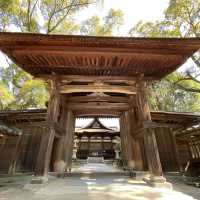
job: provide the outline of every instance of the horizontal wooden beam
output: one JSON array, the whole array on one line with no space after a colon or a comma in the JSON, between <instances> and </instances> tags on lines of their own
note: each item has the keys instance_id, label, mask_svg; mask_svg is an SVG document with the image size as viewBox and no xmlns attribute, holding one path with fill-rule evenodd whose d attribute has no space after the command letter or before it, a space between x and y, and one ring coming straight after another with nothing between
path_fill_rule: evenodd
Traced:
<instances>
[{"instance_id":1,"label":"horizontal wooden beam","mask_svg":"<svg viewBox=\"0 0 200 200\"><path fill-rule=\"evenodd\" d=\"M69 103L68 106L71 110L85 110L94 109L99 110L103 109L112 110L117 110L122 111L127 110L129 109L129 105L125 103L114 103L100 102L102 103L96 102L91 102L89 103Z\"/></svg>"},{"instance_id":2,"label":"horizontal wooden beam","mask_svg":"<svg viewBox=\"0 0 200 200\"><path fill-rule=\"evenodd\" d=\"M71 47L66 48L66 46L47 46L49 47L34 45L34 44L30 46L24 45L15 45L15 49L13 49L14 54L18 55L22 55L26 54L37 56L42 54L43 55L47 54L46 55L50 56L52 55L56 56L61 55L65 57L66 56L72 56L76 54L87 56L105 56L105 53L107 57L112 56L126 56L128 57L142 55L150 55L150 56L154 55L162 57L166 55L173 57L184 55L188 55L187 54L192 51L189 49L190 50L183 48L159 48L158 50L158 46L154 46L153 48L147 47L149 48L142 48L138 46L135 49L134 47L130 48L124 48L120 47L116 48L110 47L79 47L75 47L69 46ZM199 47L197 43L195 48L193 43L192 49L194 53ZM2 49L2 51L6 51L6 49L10 49L10 45L9 47L5 45Z\"/></svg>"},{"instance_id":3,"label":"horizontal wooden beam","mask_svg":"<svg viewBox=\"0 0 200 200\"><path fill-rule=\"evenodd\" d=\"M129 101L130 100L126 97L112 96L76 96L74 97L70 97L67 99L68 101L73 103L82 102L106 102L121 103L128 103Z\"/></svg>"},{"instance_id":4,"label":"horizontal wooden beam","mask_svg":"<svg viewBox=\"0 0 200 200\"><path fill-rule=\"evenodd\" d=\"M43 75L39 74L41 75L36 75L35 78L46 80L52 80L53 77L57 77L57 80L61 81L80 82L94 82L99 81L111 83L121 83L134 84L138 79L138 77L130 76L93 76L75 75ZM146 81L150 80L149 81L155 80L155 77L144 77L144 80Z\"/></svg>"},{"instance_id":5,"label":"horizontal wooden beam","mask_svg":"<svg viewBox=\"0 0 200 200\"><path fill-rule=\"evenodd\" d=\"M145 133L144 130L147 129L165 128L176 128L180 127L179 125L175 124L162 123L158 123L151 121L146 121L148 122L144 122L139 126L135 128L134 132L132 132L132 136L136 138L141 136Z\"/></svg>"},{"instance_id":6,"label":"horizontal wooden beam","mask_svg":"<svg viewBox=\"0 0 200 200\"><path fill-rule=\"evenodd\" d=\"M116 110L100 109L101 110L97 109L99 110L95 109L89 109L85 110L77 110L73 111L74 115L77 117L119 117L121 115L122 111Z\"/></svg>"},{"instance_id":7,"label":"horizontal wooden beam","mask_svg":"<svg viewBox=\"0 0 200 200\"><path fill-rule=\"evenodd\" d=\"M60 91L62 94L73 93L81 93L96 92L101 93L106 92L115 93L132 94L136 94L136 89L132 86L121 86L107 85L103 84L105 85L70 85L60 86Z\"/></svg>"}]
</instances>

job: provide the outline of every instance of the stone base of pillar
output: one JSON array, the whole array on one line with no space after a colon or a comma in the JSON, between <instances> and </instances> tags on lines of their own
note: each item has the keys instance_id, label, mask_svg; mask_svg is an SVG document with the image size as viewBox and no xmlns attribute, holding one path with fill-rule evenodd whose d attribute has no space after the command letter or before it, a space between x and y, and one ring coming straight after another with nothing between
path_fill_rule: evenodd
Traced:
<instances>
[{"instance_id":1,"label":"stone base of pillar","mask_svg":"<svg viewBox=\"0 0 200 200\"><path fill-rule=\"evenodd\" d=\"M131 170L130 173L130 177L135 179L136 180L142 180L149 177L149 175L150 175L148 171L139 171Z\"/></svg>"},{"instance_id":2,"label":"stone base of pillar","mask_svg":"<svg viewBox=\"0 0 200 200\"><path fill-rule=\"evenodd\" d=\"M147 178L142 179L148 184L148 185L152 187L163 188L171 190L173 189L173 187L171 183L167 182L165 178L161 176L157 177L158 176L151 176Z\"/></svg>"},{"instance_id":3,"label":"stone base of pillar","mask_svg":"<svg viewBox=\"0 0 200 200\"><path fill-rule=\"evenodd\" d=\"M43 184L47 182L48 181L48 177L44 176L39 176L37 177L36 177L31 180L31 184Z\"/></svg>"}]
</instances>

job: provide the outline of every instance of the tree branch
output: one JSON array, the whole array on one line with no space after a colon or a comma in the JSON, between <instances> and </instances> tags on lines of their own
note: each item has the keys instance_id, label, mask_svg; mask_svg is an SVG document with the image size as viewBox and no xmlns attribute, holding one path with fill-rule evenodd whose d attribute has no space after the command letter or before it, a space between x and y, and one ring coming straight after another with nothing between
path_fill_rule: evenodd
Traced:
<instances>
[{"instance_id":1,"label":"tree branch","mask_svg":"<svg viewBox=\"0 0 200 200\"><path fill-rule=\"evenodd\" d=\"M56 24L51 28L49 26L47 33L50 33L54 31L60 24L60 22L61 24L70 12L72 9L72 8L77 7L88 5L93 3L80 3L74 4L75 1L73 1L70 5L65 7L65 9L69 9L66 11L66 14L58 20ZM53 15L54 15L58 12L56 10ZM64 10L64 8L58 10L60 10L60 11ZM53 19L53 16L52 17Z\"/></svg>"},{"instance_id":2,"label":"tree branch","mask_svg":"<svg viewBox=\"0 0 200 200\"><path fill-rule=\"evenodd\" d=\"M194 77L187 71L187 73L186 71L187 75L190 79L191 80L195 82L200 83L200 81L198 80Z\"/></svg>"},{"instance_id":3,"label":"tree branch","mask_svg":"<svg viewBox=\"0 0 200 200\"><path fill-rule=\"evenodd\" d=\"M38 2L38 0L36 0L30 13L30 22L32 17L32 16Z\"/></svg>"},{"instance_id":4,"label":"tree branch","mask_svg":"<svg viewBox=\"0 0 200 200\"><path fill-rule=\"evenodd\" d=\"M193 54L191 57L195 64L200 68L200 59L197 59Z\"/></svg>"},{"instance_id":5,"label":"tree branch","mask_svg":"<svg viewBox=\"0 0 200 200\"><path fill-rule=\"evenodd\" d=\"M178 88L188 92L199 93L200 93L200 89L191 88L185 87L179 84L176 84L176 85Z\"/></svg>"},{"instance_id":6,"label":"tree branch","mask_svg":"<svg viewBox=\"0 0 200 200\"><path fill-rule=\"evenodd\" d=\"M167 81L180 89L188 92L199 93L200 93L200 89L194 88L186 87L178 83L181 82L179 80L175 82L173 82L166 78L166 82ZM186 80L191 80L191 78L186 78L188 79L181 79L181 81Z\"/></svg>"},{"instance_id":7,"label":"tree branch","mask_svg":"<svg viewBox=\"0 0 200 200\"><path fill-rule=\"evenodd\" d=\"M30 0L28 0L28 4L27 15L27 29L30 33L30 11L31 7L30 9L31 5L31 4Z\"/></svg>"},{"instance_id":8,"label":"tree branch","mask_svg":"<svg viewBox=\"0 0 200 200\"><path fill-rule=\"evenodd\" d=\"M47 33L50 33L50 29L51 21L55 13L56 7L56 0L54 2L54 6L53 10L50 14L50 15L47 25Z\"/></svg>"}]
</instances>

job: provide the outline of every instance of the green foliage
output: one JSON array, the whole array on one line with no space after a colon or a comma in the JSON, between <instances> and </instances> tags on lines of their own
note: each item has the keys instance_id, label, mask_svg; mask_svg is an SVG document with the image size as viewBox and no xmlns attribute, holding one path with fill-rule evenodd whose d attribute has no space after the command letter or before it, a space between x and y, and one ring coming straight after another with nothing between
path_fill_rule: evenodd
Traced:
<instances>
[{"instance_id":1,"label":"green foliage","mask_svg":"<svg viewBox=\"0 0 200 200\"><path fill-rule=\"evenodd\" d=\"M1 89L3 94L0 99L4 102L1 107L0 109L16 109L37 108L41 108L45 106L45 103L48 99L48 93L46 89L46 85L41 81L37 80L33 80L31 76L27 73L21 69L15 64L14 63L10 63L9 67L6 68L2 70L1 75L1 84L2 82ZM6 103L5 101L6 97L7 99Z\"/></svg>"},{"instance_id":2,"label":"green foliage","mask_svg":"<svg viewBox=\"0 0 200 200\"><path fill-rule=\"evenodd\" d=\"M97 36L95 35L106 36L111 36L116 29L120 27L123 23L123 14L121 10L119 8L118 10L110 9L110 10L107 16L104 17L102 21L98 16L94 16L87 20L82 23L81 28L80 30L81 34L88 35Z\"/></svg>"},{"instance_id":3,"label":"green foliage","mask_svg":"<svg viewBox=\"0 0 200 200\"><path fill-rule=\"evenodd\" d=\"M200 13L200 0L170 0L169 6L165 12L165 18L170 22L173 27L173 29L179 29L180 33L181 36L184 37L192 36L196 36L196 37L200 35L200 17L199 19Z\"/></svg>"},{"instance_id":4,"label":"green foliage","mask_svg":"<svg viewBox=\"0 0 200 200\"><path fill-rule=\"evenodd\" d=\"M79 32L80 27L75 22L73 18L76 13L82 9L88 7L88 5L93 4L98 2L103 3L103 0L97 0L96 2L91 0L0 0L0 31L9 31L14 29L23 32L39 32L51 34L73 34ZM15 64L9 61L8 62L9 67L4 67L0 68L1 81L0 84L0 109L15 109L38 108L44 107L46 102L48 99L48 93L45 84L41 81L37 80L33 80L31 76L21 69Z\"/></svg>"},{"instance_id":5,"label":"green foliage","mask_svg":"<svg viewBox=\"0 0 200 200\"><path fill-rule=\"evenodd\" d=\"M5 31L9 30L13 26L19 30L23 32L34 32L55 33L59 33L61 32L67 34L71 34L77 31L76 24L73 19L73 16L79 11L84 8L88 7L88 5L103 1L97 0L96 2L89 0L0 0L0 17L1 15L0 22L0 30Z\"/></svg>"},{"instance_id":6,"label":"green foliage","mask_svg":"<svg viewBox=\"0 0 200 200\"><path fill-rule=\"evenodd\" d=\"M184 73L180 73L176 72L169 76L164 80L159 83L155 84L152 88L153 92L153 96L151 97L152 109L159 110L191 111L199 111L200 107L200 83L199 79L200 71L200 54L198 53L192 56L193 61L196 65L197 70L193 70L193 66L190 66ZM130 30L130 35L134 36L153 37L196 37L200 36L200 0L170 0L169 5L165 12L165 17L162 21L150 22L140 22Z\"/></svg>"},{"instance_id":7,"label":"green foliage","mask_svg":"<svg viewBox=\"0 0 200 200\"><path fill-rule=\"evenodd\" d=\"M169 5L165 12L165 16L164 20L160 21L152 22L143 22L141 21L129 31L132 36L137 35L152 37L192 37L196 36L196 37L200 36L200 0L170 0Z\"/></svg>"},{"instance_id":8,"label":"green foliage","mask_svg":"<svg viewBox=\"0 0 200 200\"><path fill-rule=\"evenodd\" d=\"M8 89L5 84L1 81L0 82L0 108L1 110L6 109L9 105L9 104L15 100L13 95L8 91Z\"/></svg>"},{"instance_id":9,"label":"green foliage","mask_svg":"<svg viewBox=\"0 0 200 200\"><path fill-rule=\"evenodd\" d=\"M10 93L11 91L13 95L17 95L17 94L19 90L22 86L25 81L31 79L31 76L23 70L16 65L17 64L11 63L9 61L9 66L5 68L3 68L1 74L1 78L4 84L9 88L10 88Z\"/></svg>"},{"instance_id":10,"label":"green foliage","mask_svg":"<svg viewBox=\"0 0 200 200\"><path fill-rule=\"evenodd\" d=\"M190 93L186 91L179 88L176 84L172 84L169 80L174 82L179 81L180 77L184 77L179 73L173 73L166 78L159 82L153 84L152 86L151 95L149 96L151 108L153 110L173 111L180 112L199 112L200 110L200 93Z\"/></svg>"},{"instance_id":11,"label":"green foliage","mask_svg":"<svg viewBox=\"0 0 200 200\"><path fill-rule=\"evenodd\" d=\"M22 86L16 98L17 104L16 108L18 109L35 108L43 108L45 107L45 103L48 99L48 93L46 89L46 85L41 81L39 80L35 80L31 79L26 81L25 82Z\"/></svg>"},{"instance_id":12,"label":"green foliage","mask_svg":"<svg viewBox=\"0 0 200 200\"><path fill-rule=\"evenodd\" d=\"M129 34L133 36L151 37L155 38L158 37L180 37L180 31L181 30L172 28L172 27L169 21L164 21L148 22L144 23L141 21L140 21L130 30Z\"/></svg>"}]
</instances>

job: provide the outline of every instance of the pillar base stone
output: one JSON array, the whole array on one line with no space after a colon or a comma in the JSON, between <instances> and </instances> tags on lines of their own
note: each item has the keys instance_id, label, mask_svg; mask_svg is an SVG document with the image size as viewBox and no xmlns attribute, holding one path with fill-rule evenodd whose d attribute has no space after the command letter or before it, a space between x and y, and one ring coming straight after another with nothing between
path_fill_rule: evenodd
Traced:
<instances>
[{"instance_id":1,"label":"pillar base stone","mask_svg":"<svg viewBox=\"0 0 200 200\"><path fill-rule=\"evenodd\" d=\"M36 177L31 180L31 184L43 184L47 182L48 181L48 177L44 176L39 176L37 177Z\"/></svg>"},{"instance_id":2,"label":"pillar base stone","mask_svg":"<svg viewBox=\"0 0 200 200\"><path fill-rule=\"evenodd\" d=\"M136 180L142 180L149 177L149 172L147 171L139 171L131 170L130 173L130 177L135 179Z\"/></svg>"},{"instance_id":3,"label":"pillar base stone","mask_svg":"<svg viewBox=\"0 0 200 200\"><path fill-rule=\"evenodd\" d=\"M171 190L173 190L173 187L171 183L167 182L165 178L161 176L157 177L151 176L147 178L142 179L149 185L149 186L159 188L163 188Z\"/></svg>"}]
</instances>

